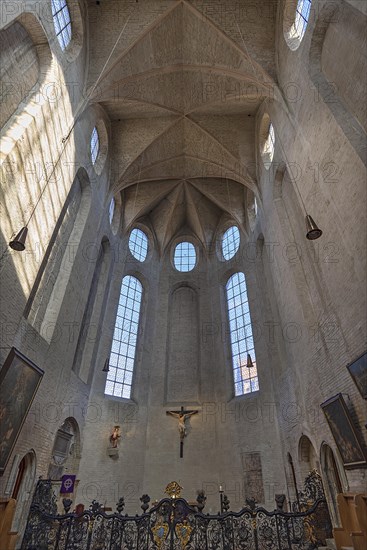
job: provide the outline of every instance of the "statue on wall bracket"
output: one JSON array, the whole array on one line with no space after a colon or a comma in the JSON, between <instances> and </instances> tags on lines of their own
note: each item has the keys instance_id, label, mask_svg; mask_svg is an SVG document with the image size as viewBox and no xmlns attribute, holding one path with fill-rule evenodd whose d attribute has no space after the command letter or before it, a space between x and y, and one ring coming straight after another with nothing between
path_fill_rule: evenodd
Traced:
<instances>
[{"instance_id":1,"label":"statue on wall bracket","mask_svg":"<svg viewBox=\"0 0 367 550\"><path fill-rule=\"evenodd\" d=\"M113 430L110 436L109 435L109 440L108 455L112 457L118 457L118 444L121 437L120 427L119 425L115 425Z\"/></svg>"}]
</instances>

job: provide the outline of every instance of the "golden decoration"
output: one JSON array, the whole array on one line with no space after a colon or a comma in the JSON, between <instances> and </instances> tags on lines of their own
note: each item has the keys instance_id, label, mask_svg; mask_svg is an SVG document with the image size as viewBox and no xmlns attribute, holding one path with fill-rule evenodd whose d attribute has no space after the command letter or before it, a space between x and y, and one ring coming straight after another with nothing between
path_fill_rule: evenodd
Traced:
<instances>
[{"instance_id":1,"label":"golden decoration","mask_svg":"<svg viewBox=\"0 0 367 550\"><path fill-rule=\"evenodd\" d=\"M186 520L182 523L180 523L176 524L175 529L176 535L180 541L182 549L184 549L188 543L193 529L187 522Z\"/></svg>"},{"instance_id":2,"label":"golden decoration","mask_svg":"<svg viewBox=\"0 0 367 550\"><path fill-rule=\"evenodd\" d=\"M181 494L181 490L183 489L176 481L172 481L166 486L165 493L171 498L179 498Z\"/></svg>"},{"instance_id":3,"label":"golden decoration","mask_svg":"<svg viewBox=\"0 0 367 550\"><path fill-rule=\"evenodd\" d=\"M163 523L163 520L161 519L160 523L156 524L152 529L152 530L154 541L158 549L159 550L160 550L167 536L169 529L169 527L167 523Z\"/></svg>"},{"instance_id":4,"label":"golden decoration","mask_svg":"<svg viewBox=\"0 0 367 550\"><path fill-rule=\"evenodd\" d=\"M304 518L304 526L307 534L309 538L311 543L316 544L317 542L317 537L315 536L315 532L314 527L312 523L312 521L313 513L312 516Z\"/></svg>"}]
</instances>

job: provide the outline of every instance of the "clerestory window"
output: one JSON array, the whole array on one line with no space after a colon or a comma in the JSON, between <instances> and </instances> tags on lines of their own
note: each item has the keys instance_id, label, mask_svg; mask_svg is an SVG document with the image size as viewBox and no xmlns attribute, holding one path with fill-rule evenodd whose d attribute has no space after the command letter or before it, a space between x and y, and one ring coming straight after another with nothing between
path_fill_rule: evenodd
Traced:
<instances>
[{"instance_id":1,"label":"clerestory window","mask_svg":"<svg viewBox=\"0 0 367 550\"><path fill-rule=\"evenodd\" d=\"M98 155L100 146L99 143L99 135L96 127L94 127L91 136L90 147L92 163L94 165L96 162Z\"/></svg>"},{"instance_id":2,"label":"clerestory window","mask_svg":"<svg viewBox=\"0 0 367 550\"><path fill-rule=\"evenodd\" d=\"M136 228L131 231L129 239L129 249L134 258L141 262L144 262L147 256L148 250L148 239L146 234L141 230Z\"/></svg>"},{"instance_id":3,"label":"clerestory window","mask_svg":"<svg viewBox=\"0 0 367 550\"><path fill-rule=\"evenodd\" d=\"M57 38L59 42L61 49L65 50L69 44L71 40L71 24L70 15L66 0L51 0L52 13L54 26Z\"/></svg>"},{"instance_id":4,"label":"clerestory window","mask_svg":"<svg viewBox=\"0 0 367 550\"><path fill-rule=\"evenodd\" d=\"M311 0L298 0L295 19L293 26L291 30L291 35L301 41L305 33L307 26L309 18L311 6Z\"/></svg>"},{"instance_id":5,"label":"clerestory window","mask_svg":"<svg viewBox=\"0 0 367 550\"><path fill-rule=\"evenodd\" d=\"M115 200L116 199L112 198L109 205L109 221L111 225L113 220L115 208Z\"/></svg>"},{"instance_id":6,"label":"clerestory window","mask_svg":"<svg viewBox=\"0 0 367 550\"><path fill-rule=\"evenodd\" d=\"M132 276L125 276L122 282L113 338L112 343L105 389L105 394L125 398L131 398L132 383L140 318L140 313L143 289L139 280Z\"/></svg>"},{"instance_id":7,"label":"clerestory window","mask_svg":"<svg viewBox=\"0 0 367 550\"><path fill-rule=\"evenodd\" d=\"M295 11L294 8L294 3L292 0L288 0L285 5L284 17L284 21L283 25L284 29L284 35L287 43L291 50L296 50L299 46L305 34L309 20L311 8L311 0L298 0Z\"/></svg>"},{"instance_id":8,"label":"clerestory window","mask_svg":"<svg viewBox=\"0 0 367 550\"><path fill-rule=\"evenodd\" d=\"M196 253L194 245L189 242L185 241L178 244L175 249L174 256L174 265L177 270L181 272L188 272L193 270L196 264Z\"/></svg>"},{"instance_id":9,"label":"clerestory window","mask_svg":"<svg viewBox=\"0 0 367 550\"><path fill-rule=\"evenodd\" d=\"M240 233L238 227L232 226L226 230L223 236L222 241L222 253L225 260L229 260L234 257L238 250L240 245Z\"/></svg>"},{"instance_id":10,"label":"clerestory window","mask_svg":"<svg viewBox=\"0 0 367 550\"><path fill-rule=\"evenodd\" d=\"M275 144L275 137L274 128L272 124L273 123L270 123L268 133L268 135L264 144L262 154L264 162L266 169L269 169L272 162L274 156Z\"/></svg>"},{"instance_id":11,"label":"clerestory window","mask_svg":"<svg viewBox=\"0 0 367 550\"><path fill-rule=\"evenodd\" d=\"M249 306L247 294L246 282L244 273L238 272L231 276L226 285L227 300L230 334L232 357L232 362L234 377L234 385L235 395L237 396L253 392L259 390L256 359Z\"/></svg>"}]
</instances>

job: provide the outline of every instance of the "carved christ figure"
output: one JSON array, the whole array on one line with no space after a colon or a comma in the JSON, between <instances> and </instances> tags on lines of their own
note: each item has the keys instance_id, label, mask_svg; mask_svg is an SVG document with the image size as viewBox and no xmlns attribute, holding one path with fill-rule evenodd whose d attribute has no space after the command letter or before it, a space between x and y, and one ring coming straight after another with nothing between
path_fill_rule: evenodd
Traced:
<instances>
[{"instance_id":1,"label":"carved christ figure","mask_svg":"<svg viewBox=\"0 0 367 550\"><path fill-rule=\"evenodd\" d=\"M182 412L166 411L166 414L168 414L174 417L178 418L178 428L180 436L180 439L182 442L186 435L186 428L185 423L187 419L198 412L199 411Z\"/></svg>"}]
</instances>

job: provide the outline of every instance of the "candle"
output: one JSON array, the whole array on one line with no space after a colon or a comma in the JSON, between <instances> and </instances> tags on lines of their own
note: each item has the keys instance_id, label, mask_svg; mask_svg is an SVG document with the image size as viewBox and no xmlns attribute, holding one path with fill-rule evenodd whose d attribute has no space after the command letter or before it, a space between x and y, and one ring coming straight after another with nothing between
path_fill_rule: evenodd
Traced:
<instances>
[{"instance_id":1,"label":"candle","mask_svg":"<svg viewBox=\"0 0 367 550\"><path fill-rule=\"evenodd\" d=\"M222 492L223 490L222 485L220 485L219 488L219 492Z\"/></svg>"}]
</instances>

